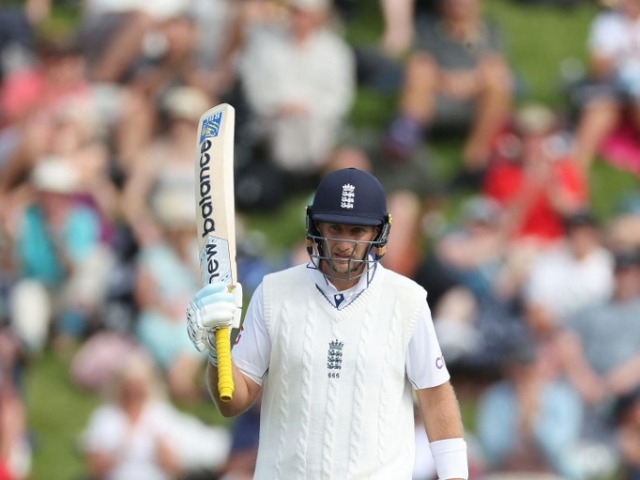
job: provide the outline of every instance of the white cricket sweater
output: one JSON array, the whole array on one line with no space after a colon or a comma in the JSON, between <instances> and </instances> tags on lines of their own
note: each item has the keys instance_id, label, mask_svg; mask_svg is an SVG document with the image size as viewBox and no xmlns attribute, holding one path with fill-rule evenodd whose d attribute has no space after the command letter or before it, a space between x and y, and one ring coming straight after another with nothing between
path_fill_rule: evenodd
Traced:
<instances>
[{"instance_id":1,"label":"white cricket sweater","mask_svg":"<svg viewBox=\"0 0 640 480\"><path fill-rule=\"evenodd\" d=\"M411 386L405 374L405 359L419 311L426 299L426 291L414 282L389 270L379 270L368 288L344 310L337 310L324 297L313 282L303 265L264 277L264 319L272 344L269 370L264 383L259 450L255 479L273 480L282 479L334 480L349 479L410 480L414 464L414 422Z\"/></svg>"}]
</instances>

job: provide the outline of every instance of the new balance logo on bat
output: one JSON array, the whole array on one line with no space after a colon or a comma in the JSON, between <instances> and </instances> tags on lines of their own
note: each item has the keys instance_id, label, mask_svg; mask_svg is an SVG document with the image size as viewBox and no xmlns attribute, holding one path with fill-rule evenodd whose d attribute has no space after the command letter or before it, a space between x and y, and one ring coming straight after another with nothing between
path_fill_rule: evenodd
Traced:
<instances>
[{"instance_id":1,"label":"new balance logo on bat","mask_svg":"<svg viewBox=\"0 0 640 480\"><path fill-rule=\"evenodd\" d=\"M227 284L232 284L232 272L230 260L229 244L226 239L215 237L209 237L206 244L200 254L201 271L203 278L203 282L209 283L218 282L223 282Z\"/></svg>"},{"instance_id":2,"label":"new balance logo on bat","mask_svg":"<svg viewBox=\"0 0 640 480\"><path fill-rule=\"evenodd\" d=\"M200 198L198 207L201 211L201 216L203 224L202 233L202 238L210 234L215 231L215 221L212 217L213 209L211 194L210 162L211 158L208 152L212 145L211 140L206 140L201 144L199 164L199 182Z\"/></svg>"},{"instance_id":3,"label":"new balance logo on bat","mask_svg":"<svg viewBox=\"0 0 640 480\"><path fill-rule=\"evenodd\" d=\"M202 238L214 232L216 228L215 222L212 216L215 207L212 202L211 167L211 156L209 152L213 144L210 138L216 137L220 134L223 112L217 112L211 116L207 117L202 120L200 137L199 141L200 145L199 170L199 188L200 198L198 207L200 211L203 224L202 233Z\"/></svg>"}]
</instances>

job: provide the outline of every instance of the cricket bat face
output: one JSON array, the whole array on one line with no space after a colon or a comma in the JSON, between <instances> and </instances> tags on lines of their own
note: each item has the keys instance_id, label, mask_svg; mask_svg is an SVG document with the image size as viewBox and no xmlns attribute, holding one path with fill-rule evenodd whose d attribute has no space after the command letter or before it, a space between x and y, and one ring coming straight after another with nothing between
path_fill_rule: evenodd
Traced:
<instances>
[{"instance_id":1,"label":"cricket bat face","mask_svg":"<svg viewBox=\"0 0 640 480\"><path fill-rule=\"evenodd\" d=\"M196 163L196 203L197 229L200 265L203 284L223 282L230 287L236 284L237 276L236 267L234 186L234 168L233 161L235 110L231 105L222 104L212 108L203 114L200 119L197 136L198 145Z\"/></svg>"}]
</instances>

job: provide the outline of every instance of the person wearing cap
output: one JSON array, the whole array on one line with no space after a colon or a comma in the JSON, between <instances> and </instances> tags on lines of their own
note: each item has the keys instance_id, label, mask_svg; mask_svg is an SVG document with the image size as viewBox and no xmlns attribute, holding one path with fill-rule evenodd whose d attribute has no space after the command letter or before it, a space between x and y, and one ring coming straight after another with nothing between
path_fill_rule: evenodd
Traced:
<instances>
[{"instance_id":1,"label":"person wearing cap","mask_svg":"<svg viewBox=\"0 0 640 480\"><path fill-rule=\"evenodd\" d=\"M232 353L235 392L231 401L222 403L217 387L217 355L211 339L215 329L231 326L236 309L232 296L213 285L196 292L187 311L189 336L198 350L209 350L210 363L207 374L210 392L221 413L230 418L248 409L262 392L262 406L256 479L287 478L330 478L411 479L415 461L413 394L418 398L439 479L469 478L463 425L450 377L437 340L424 289L411 280L383 267L380 262L385 250L391 225L383 186L375 176L354 168L336 170L322 179L306 212L306 244L310 262L265 276L252 298Z\"/></svg>"}]
</instances>

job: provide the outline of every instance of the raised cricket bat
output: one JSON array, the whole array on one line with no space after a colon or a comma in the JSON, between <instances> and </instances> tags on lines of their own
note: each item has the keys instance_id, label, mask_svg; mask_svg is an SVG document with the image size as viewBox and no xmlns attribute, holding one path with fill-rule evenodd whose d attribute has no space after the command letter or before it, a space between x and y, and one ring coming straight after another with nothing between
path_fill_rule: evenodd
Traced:
<instances>
[{"instance_id":1,"label":"raised cricket bat","mask_svg":"<svg viewBox=\"0 0 640 480\"><path fill-rule=\"evenodd\" d=\"M231 292L237 285L235 222L234 174L234 144L235 110L231 105L224 103L209 109L200 118L197 136L196 169L196 196L197 228L200 268L203 285L223 281ZM221 401L230 401L233 395L234 387L232 372L230 337L229 328L215 331L218 362L218 387Z\"/></svg>"}]
</instances>

